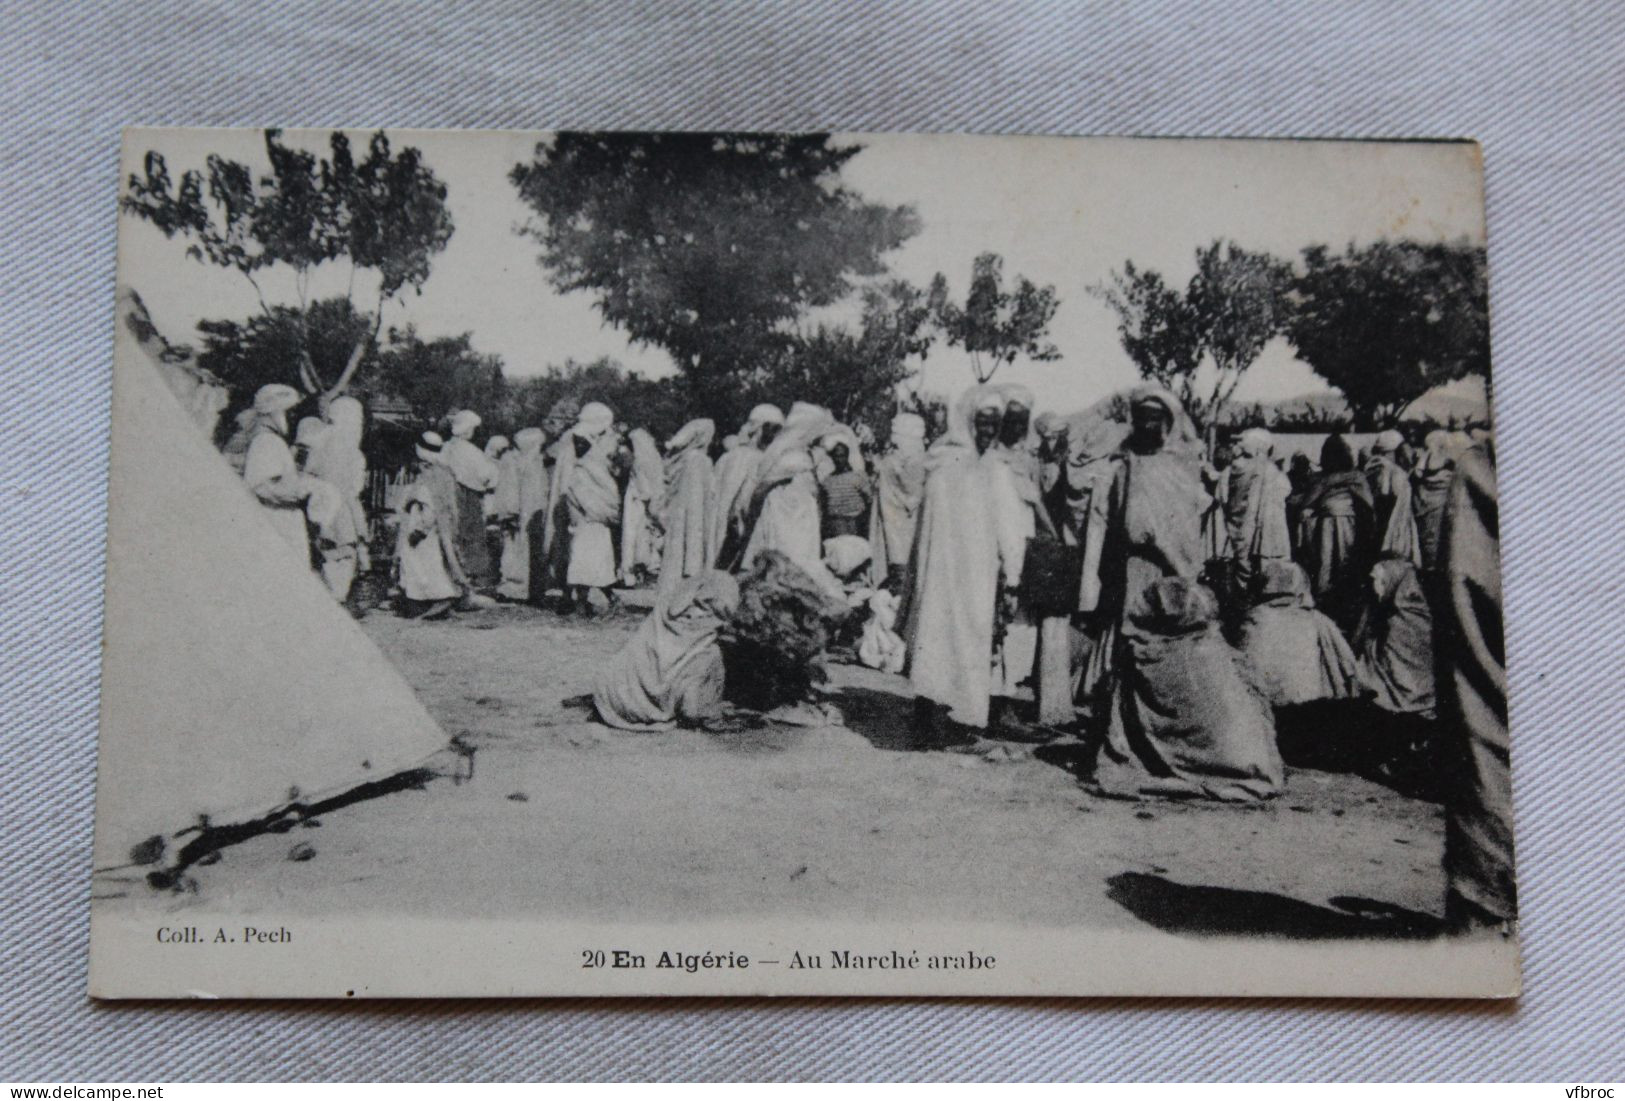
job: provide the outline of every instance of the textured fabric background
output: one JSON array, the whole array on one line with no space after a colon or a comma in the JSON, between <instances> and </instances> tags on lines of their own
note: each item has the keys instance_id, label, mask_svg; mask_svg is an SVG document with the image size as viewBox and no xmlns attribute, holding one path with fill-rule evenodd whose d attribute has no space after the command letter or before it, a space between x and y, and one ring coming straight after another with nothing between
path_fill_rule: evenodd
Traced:
<instances>
[{"instance_id":1,"label":"textured fabric background","mask_svg":"<svg viewBox=\"0 0 1625 1101\"><path fill-rule=\"evenodd\" d=\"M1621 763L1625 513L1619 506L1621 265L1625 227L1625 7L1600 3L1060 3L496 4L75 4L13 1L3 23L0 315L6 364L0 382L0 705L3 715L0 858L0 1079L388 1078L1148 1078L1152 1077L1620 1079L1625 949ZM1527 994L1517 1007L1386 1003L707 1001L94 1006L85 999L85 946L96 717L118 129L131 124L904 129L1211 135L1476 136L1486 153Z\"/></svg>"}]
</instances>

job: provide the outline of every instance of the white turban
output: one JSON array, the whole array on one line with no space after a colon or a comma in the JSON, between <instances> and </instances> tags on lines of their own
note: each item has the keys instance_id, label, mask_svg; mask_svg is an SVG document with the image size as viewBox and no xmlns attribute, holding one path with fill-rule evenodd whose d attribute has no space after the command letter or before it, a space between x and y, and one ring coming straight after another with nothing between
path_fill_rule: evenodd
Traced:
<instances>
[{"instance_id":1,"label":"white turban","mask_svg":"<svg viewBox=\"0 0 1625 1101\"><path fill-rule=\"evenodd\" d=\"M980 386L972 396L971 413L986 411L1003 412L1006 403L1005 399L997 389L989 386Z\"/></svg>"},{"instance_id":2,"label":"white turban","mask_svg":"<svg viewBox=\"0 0 1625 1101\"><path fill-rule=\"evenodd\" d=\"M254 401L254 412L262 414L273 414L287 411L297 405L301 399L299 392L291 386L283 384L269 384L257 390Z\"/></svg>"},{"instance_id":3,"label":"white turban","mask_svg":"<svg viewBox=\"0 0 1625 1101\"><path fill-rule=\"evenodd\" d=\"M432 431L426 431L421 435L416 447L416 453L419 458L427 462L439 462L441 450L444 444L444 439L440 434Z\"/></svg>"},{"instance_id":4,"label":"white turban","mask_svg":"<svg viewBox=\"0 0 1625 1101\"><path fill-rule=\"evenodd\" d=\"M1394 454L1404 442L1402 434L1396 430L1388 430L1377 435L1372 445L1372 451L1376 454Z\"/></svg>"},{"instance_id":5,"label":"white turban","mask_svg":"<svg viewBox=\"0 0 1625 1101\"><path fill-rule=\"evenodd\" d=\"M764 403L753 407L746 422L761 425L769 424L783 425L785 421L785 415L776 405Z\"/></svg>"},{"instance_id":6,"label":"white turban","mask_svg":"<svg viewBox=\"0 0 1625 1101\"><path fill-rule=\"evenodd\" d=\"M589 439L594 439L610 429L614 423L614 413L607 405L597 402L589 402L581 408L574 430L576 434Z\"/></svg>"},{"instance_id":7,"label":"white turban","mask_svg":"<svg viewBox=\"0 0 1625 1101\"><path fill-rule=\"evenodd\" d=\"M1238 442L1239 449L1244 456L1253 457L1266 457L1270 455L1273 449L1273 436L1268 430L1261 428L1251 428L1241 433Z\"/></svg>"},{"instance_id":8,"label":"white turban","mask_svg":"<svg viewBox=\"0 0 1625 1101\"><path fill-rule=\"evenodd\" d=\"M469 410L460 410L451 414L450 427L453 436L467 438L483 422L479 415Z\"/></svg>"},{"instance_id":9,"label":"white turban","mask_svg":"<svg viewBox=\"0 0 1625 1101\"><path fill-rule=\"evenodd\" d=\"M999 387L998 391L1002 394L1006 405L1019 405L1030 410L1034 405L1034 396L1031 389L1021 384L1007 384Z\"/></svg>"}]
</instances>

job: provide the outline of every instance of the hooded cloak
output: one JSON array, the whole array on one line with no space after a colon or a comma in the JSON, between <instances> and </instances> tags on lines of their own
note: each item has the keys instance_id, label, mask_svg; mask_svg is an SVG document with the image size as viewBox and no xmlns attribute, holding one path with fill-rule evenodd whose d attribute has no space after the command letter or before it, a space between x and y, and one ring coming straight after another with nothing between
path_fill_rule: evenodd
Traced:
<instances>
[{"instance_id":1,"label":"hooded cloak","mask_svg":"<svg viewBox=\"0 0 1625 1101\"><path fill-rule=\"evenodd\" d=\"M1303 506L1304 537L1302 541L1302 555L1317 605L1346 631L1356 623L1364 604L1364 585L1372 558L1372 529L1373 507L1370 488L1363 473L1355 468L1352 454L1342 435L1332 435L1322 447L1321 469Z\"/></svg>"},{"instance_id":2,"label":"hooded cloak","mask_svg":"<svg viewBox=\"0 0 1625 1101\"><path fill-rule=\"evenodd\" d=\"M713 503L712 463L707 452L716 431L712 420L700 418L690 421L668 441L665 465L665 492L655 514L665 533L660 580L660 593L674 593L684 579L697 576L712 568L713 554L708 542Z\"/></svg>"},{"instance_id":3,"label":"hooded cloak","mask_svg":"<svg viewBox=\"0 0 1625 1101\"><path fill-rule=\"evenodd\" d=\"M731 548L736 556L739 547L729 548L730 533L737 539L738 526L748 508L748 495L758 473L763 456L759 443L764 428L769 425L782 425L786 418L774 405L761 404L753 409L738 434L738 445L718 459L714 470L715 502L708 542L714 548L719 567Z\"/></svg>"},{"instance_id":4,"label":"hooded cloak","mask_svg":"<svg viewBox=\"0 0 1625 1101\"><path fill-rule=\"evenodd\" d=\"M565 493L569 517L570 550L565 583L571 586L608 587L614 584L616 575L611 525L620 519L622 494L609 462L616 442L611 433L603 432L592 444L587 453L578 460Z\"/></svg>"},{"instance_id":5,"label":"hooded cloak","mask_svg":"<svg viewBox=\"0 0 1625 1101\"><path fill-rule=\"evenodd\" d=\"M1334 623L1314 609L1308 577L1295 562L1274 560L1262 564L1256 587L1257 603L1248 611L1240 627L1239 649L1255 675L1254 679L1276 708L1326 699L1356 698L1361 694L1360 670L1354 653Z\"/></svg>"},{"instance_id":6,"label":"hooded cloak","mask_svg":"<svg viewBox=\"0 0 1625 1101\"><path fill-rule=\"evenodd\" d=\"M1273 437L1264 429L1249 429L1238 439L1237 454L1228 471L1225 513L1231 562L1230 581L1237 596L1243 598L1251 592L1253 581L1265 563L1290 560L1292 548L1286 513L1286 502L1291 493L1290 480L1273 462Z\"/></svg>"},{"instance_id":7,"label":"hooded cloak","mask_svg":"<svg viewBox=\"0 0 1625 1101\"><path fill-rule=\"evenodd\" d=\"M1499 543L1499 515L1492 439L1462 454L1457 461L1457 475L1448 498L1439 545L1445 592L1440 611L1439 760L1446 812L1445 867L1448 879L1446 914L1457 926L1513 921L1517 916Z\"/></svg>"},{"instance_id":8,"label":"hooded cloak","mask_svg":"<svg viewBox=\"0 0 1625 1101\"><path fill-rule=\"evenodd\" d=\"M740 568L749 570L768 549L780 552L798 567L820 581L832 581L821 563L822 531L815 463L810 450L835 423L826 409L800 401L793 406L782 430L763 453L758 474L753 484L750 514L745 526L749 532Z\"/></svg>"},{"instance_id":9,"label":"hooded cloak","mask_svg":"<svg viewBox=\"0 0 1625 1101\"><path fill-rule=\"evenodd\" d=\"M978 455L974 443L974 419L977 408L1004 406L990 388L973 387L960 397L946 433L927 453L925 485L910 566L906 605L900 614L907 651L906 672L917 695L946 706L953 720L974 727L986 727L993 684L996 615L1002 586L1014 587L1020 579L1030 518L1009 466L991 451Z\"/></svg>"},{"instance_id":10,"label":"hooded cloak","mask_svg":"<svg viewBox=\"0 0 1625 1101\"><path fill-rule=\"evenodd\" d=\"M1467 439L1457 434L1439 428L1429 433L1425 439L1423 455L1412 475L1413 491L1412 503L1417 531L1419 555L1422 569L1430 572L1437 568L1441 531L1450 488L1454 478L1457 457Z\"/></svg>"},{"instance_id":11,"label":"hooded cloak","mask_svg":"<svg viewBox=\"0 0 1625 1101\"><path fill-rule=\"evenodd\" d=\"M1407 559L1421 566L1421 545L1413 508L1410 476L1398 463L1396 455L1404 440L1399 432L1390 430L1379 434L1372 446L1372 453L1363 469L1372 493L1374 509L1374 528L1379 556Z\"/></svg>"},{"instance_id":12,"label":"hooded cloak","mask_svg":"<svg viewBox=\"0 0 1625 1101\"><path fill-rule=\"evenodd\" d=\"M1204 586L1182 577L1163 577L1138 591L1127 611L1123 637L1130 658L1119 672L1121 680L1095 770L1095 781L1104 793L1122 796L1197 796L1232 802L1264 800L1278 794L1284 784L1284 766L1277 748L1271 706L1244 674L1238 656L1218 632L1216 599Z\"/></svg>"},{"instance_id":13,"label":"hooded cloak","mask_svg":"<svg viewBox=\"0 0 1625 1101\"><path fill-rule=\"evenodd\" d=\"M1404 560L1390 559L1381 561L1371 570L1370 579L1375 600L1358 636L1362 677L1378 706L1396 713L1432 716L1435 705L1434 654L1431 611L1414 564Z\"/></svg>"},{"instance_id":14,"label":"hooded cloak","mask_svg":"<svg viewBox=\"0 0 1625 1101\"><path fill-rule=\"evenodd\" d=\"M594 706L603 722L619 729L640 732L666 731L684 720L700 720L715 714L722 706L726 670L718 636L739 605L739 585L726 573L708 569L680 581L658 595L654 609L599 677L593 691Z\"/></svg>"},{"instance_id":15,"label":"hooded cloak","mask_svg":"<svg viewBox=\"0 0 1625 1101\"><path fill-rule=\"evenodd\" d=\"M511 486L512 518L506 523L501 562L501 581L498 588L499 595L515 601L539 600L543 594L539 587L533 588L532 579L540 580L544 572L544 563L540 557L551 476L542 450L546 440L546 432L537 426L518 430L514 438L515 447L506 457L510 464L504 472Z\"/></svg>"},{"instance_id":16,"label":"hooded cloak","mask_svg":"<svg viewBox=\"0 0 1625 1101\"><path fill-rule=\"evenodd\" d=\"M876 584L883 583L894 568L906 569L911 549L925 482L925 422L919 415L904 413L893 418L891 431L892 449L876 466L876 483L869 528L873 552L872 567Z\"/></svg>"},{"instance_id":17,"label":"hooded cloak","mask_svg":"<svg viewBox=\"0 0 1625 1101\"><path fill-rule=\"evenodd\" d=\"M623 500L621 523L621 576L624 583L631 585L638 580L638 566L650 573L657 571L660 564L660 537L658 529L651 521L651 509L661 501L665 490L664 463L657 444L646 429L636 428L629 433L628 440L632 455L631 468Z\"/></svg>"},{"instance_id":18,"label":"hooded cloak","mask_svg":"<svg viewBox=\"0 0 1625 1101\"><path fill-rule=\"evenodd\" d=\"M261 388L256 396L254 421L245 456L243 470L244 482L264 508L268 519L308 569L310 563L310 547L303 508L315 479L299 470L286 438L286 410L299 401L297 392L279 383Z\"/></svg>"}]
</instances>

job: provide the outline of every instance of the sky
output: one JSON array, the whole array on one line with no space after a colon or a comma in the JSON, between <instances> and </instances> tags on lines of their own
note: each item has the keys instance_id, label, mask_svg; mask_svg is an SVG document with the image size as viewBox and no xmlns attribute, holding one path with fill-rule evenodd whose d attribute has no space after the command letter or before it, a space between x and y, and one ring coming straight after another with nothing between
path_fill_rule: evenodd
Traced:
<instances>
[{"instance_id":1,"label":"sky","mask_svg":"<svg viewBox=\"0 0 1625 1101\"><path fill-rule=\"evenodd\" d=\"M1004 256L1006 282L1018 274L1055 287L1060 304L1049 333L1061 359L1001 367L994 382L1022 382L1034 389L1039 410L1074 411L1138 380L1107 306L1088 292L1129 259L1182 287L1194 271L1196 250L1217 238L1290 258L1308 244L1341 247L1386 238L1484 243L1481 163L1477 147L1469 144L1115 139L945 135L838 135L838 140L864 146L843 171L843 182L868 200L915 206L923 230L886 258L892 274L922 285L943 271L955 296L963 299L975 255L990 250ZM476 350L501 355L510 378L536 374L551 365L609 355L639 373L658 378L675 370L670 357L657 348L637 347L600 319L587 293L560 294L549 285L534 241L516 232L530 213L506 178L513 165L529 158L541 134L506 131L390 131L395 146L413 145L446 186L455 231L419 294L385 306L385 327L412 322L425 338L470 332ZM119 279L140 293L167 339L193 342L198 319L247 317L259 311L255 292L241 275L186 258L184 244L127 215L119 218ZM138 169L147 150L163 152L174 177L215 153L266 169L260 131L199 129L127 131L121 180ZM1237 400L1266 401L1325 391L1327 387L1277 339L1242 381ZM967 356L938 342L923 367L920 385L950 395L973 381ZM312 280L313 297L345 291L349 267L335 264ZM268 273L263 285L272 301L298 301L290 275ZM328 131L288 131L285 142L326 155ZM350 131L359 159L368 135Z\"/></svg>"}]
</instances>

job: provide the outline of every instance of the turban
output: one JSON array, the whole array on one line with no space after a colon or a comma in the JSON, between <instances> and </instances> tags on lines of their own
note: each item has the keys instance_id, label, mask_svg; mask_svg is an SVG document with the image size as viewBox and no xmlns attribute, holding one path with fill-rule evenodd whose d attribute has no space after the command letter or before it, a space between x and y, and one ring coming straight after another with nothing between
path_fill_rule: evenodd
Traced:
<instances>
[{"instance_id":1,"label":"turban","mask_svg":"<svg viewBox=\"0 0 1625 1101\"><path fill-rule=\"evenodd\" d=\"M453 413L450 418L450 426L453 436L468 438L483 420L475 413L469 410L460 410Z\"/></svg>"},{"instance_id":2,"label":"turban","mask_svg":"<svg viewBox=\"0 0 1625 1101\"><path fill-rule=\"evenodd\" d=\"M490 437L486 445L484 451L488 458L495 459L511 448L509 438L501 434Z\"/></svg>"},{"instance_id":3,"label":"turban","mask_svg":"<svg viewBox=\"0 0 1625 1101\"><path fill-rule=\"evenodd\" d=\"M976 388L976 392L972 395L971 412L976 413L986 411L1002 412L1006 403L999 391L991 387L983 386Z\"/></svg>"},{"instance_id":4,"label":"turban","mask_svg":"<svg viewBox=\"0 0 1625 1101\"><path fill-rule=\"evenodd\" d=\"M1159 386L1147 385L1135 389L1130 396L1130 408L1153 406L1161 409L1171 419L1177 419L1179 408L1177 400L1169 391Z\"/></svg>"},{"instance_id":5,"label":"turban","mask_svg":"<svg viewBox=\"0 0 1625 1101\"><path fill-rule=\"evenodd\" d=\"M1019 405L1030 410L1034 404L1034 396L1032 390L1024 385L1018 384L1007 384L998 388L998 392L1002 395L1006 405Z\"/></svg>"},{"instance_id":6,"label":"turban","mask_svg":"<svg viewBox=\"0 0 1625 1101\"><path fill-rule=\"evenodd\" d=\"M668 440L666 447L669 454L690 448L701 449L709 447L715 432L714 422L707 418L698 418L685 424L679 432Z\"/></svg>"},{"instance_id":7,"label":"turban","mask_svg":"<svg viewBox=\"0 0 1625 1101\"><path fill-rule=\"evenodd\" d=\"M723 437L721 441L721 447L724 452L732 450L739 445L740 440L739 436L735 434L730 434Z\"/></svg>"},{"instance_id":8,"label":"turban","mask_svg":"<svg viewBox=\"0 0 1625 1101\"><path fill-rule=\"evenodd\" d=\"M1067 430L1066 422L1057 414L1052 412L1046 412L1037 418L1034 426L1037 433L1041 438L1053 438L1059 436Z\"/></svg>"},{"instance_id":9,"label":"turban","mask_svg":"<svg viewBox=\"0 0 1625 1101\"><path fill-rule=\"evenodd\" d=\"M1377 454L1393 454L1404 444L1404 438L1398 430L1389 430L1378 434L1372 444L1372 453Z\"/></svg>"},{"instance_id":10,"label":"turban","mask_svg":"<svg viewBox=\"0 0 1625 1101\"><path fill-rule=\"evenodd\" d=\"M1273 447L1273 437L1270 432L1262 428L1250 428L1241 434L1238 441L1239 448L1242 454L1249 457L1266 457L1271 454Z\"/></svg>"},{"instance_id":11,"label":"turban","mask_svg":"<svg viewBox=\"0 0 1625 1101\"><path fill-rule=\"evenodd\" d=\"M419 458L427 462L438 462L444 441L440 434L432 431L426 431L421 435L416 447L416 452Z\"/></svg>"},{"instance_id":12,"label":"turban","mask_svg":"<svg viewBox=\"0 0 1625 1101\"><path fill-rule=\"evenodd\" d=\"M607 405L597 402L589 402L581 408L573 431L578 435L591 439L601 436L614 425L614 413Z\"/></svg>"},{"instance_id":13,"label":"turban","mask_svg":"<svg viewBox=\"0 0 1625 1101\"><path fill-rule=\"evenodd\" d=\"M268 384L257 391L254 401L254 412L262 414L272 414L285 412L298 404L301 399L299 392L292 387L284 384Z\"/></svg>"},{"instance_id":14,"label":"turban","mask_svg":"<svg viewBox=\"0 0 1625 1101\"><path fill-rule=\"evenodd\" d=\"M752 409L747 419L748 422L760 425L769 424L783 425L786 419L784 413L775 405L764 403L756 406Z\"/></svg>"},{"instance_id":15,"label":"turban","mask_svg":"<svg viewBox=\"0 0 1625 1101\"><path fill-rule=\"evenodd\" d=\"M519 430L514 437L514 443L519 451L530 454L538 453L546 440L546 432L540 427L528 427Z\"/></svg>"}]
</instances>

